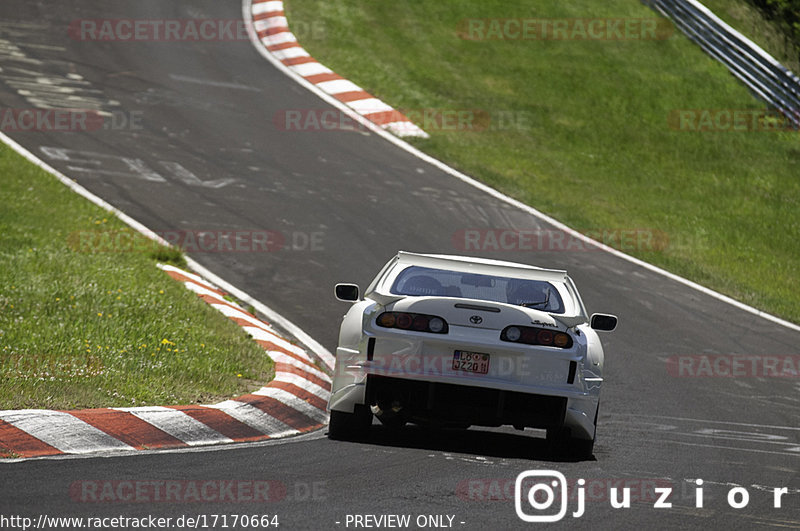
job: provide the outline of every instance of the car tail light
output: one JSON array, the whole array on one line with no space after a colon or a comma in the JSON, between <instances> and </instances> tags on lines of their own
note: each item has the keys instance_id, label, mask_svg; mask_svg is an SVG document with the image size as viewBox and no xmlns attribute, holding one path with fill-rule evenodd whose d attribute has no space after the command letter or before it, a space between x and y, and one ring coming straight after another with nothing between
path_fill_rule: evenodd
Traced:
<instances>
[{"instance_id":1,"label":"car tail light","mask_svg":"<svg viewBox=\"0 0 800 531\"><path fill-rule=\"evenodd\" d=\"M394 327L396 323L396 317L394 313L390 312L385 312L378 317L377 322L379 326L390 328Z\"/></svg>"},{"instance_id":2,"label":"car tail light","mask_svg":"<svg viewBox=\"0 0 800 531\"><path fill-rule=\"evenodd\" d=\"M567 334L559 333L555 335L553 344L557 347L564 348L568 348L571 344L571 338Z\"/></svg>"},{"instance_id":3,"label":"car tail light","mask_svg":"<svg viewBox=\"0 0 800 531\"><path fill-rule=\"evenodd\" d=\"M518 341L521 338L522 332L518 327L508 327L505 331L506 336L506 340L514 342Z\"/></svg>"},{"instance_id":4,"label":"car tail light","mask_svg":"<svg viewBox=\"0 0 800 531\"><path fill-rule=\"evenodd\" d=\"M553 332L549 330L541 330L537 332L537 340L539 344L549 346L553 344Z\"/></svg>"},{"instance_id":5,"label":"car tail light","mask_svg":"<svg viewBox=\"0 0 800 531\"><path fill-rule=\"evenodd\" d=\"M428 324L428 328L429 328L431 332L437 333L441 333L447 325L442 318L434 317L429 320Z\"/></svg>"},{"instance_id":6,"label":"car tail light","mask_svg":"<svg viewBox=\"0 0 800 531\"><path fill-rule=\"evenodd\" d=\"M409 329L413 323L413 317L409 314L400 313L395 316L395 327L403 329Z\"/></svg>"},{"instance_id":7,"label":"car tail light","mask_svg":"<svg viewBox=\"0 0 800 531\"><path fill-rule=\"evenodd\" d=\"M501 333L500 339L503 341L535 345L552 346L560 348L571 348L573 344L571 336L565 333L546 329L524 326L508 326Z\"/></svg>"},{"instance_id":8,"label":"car tail light","mask_svg":"<svg viewBox=\"0 0 800 531\"><path fill-rule=\"evenodd\" d=\"M412 328L417 331L427 331L429 326L429 318L425 316L421 315L416 315L413 320Z\"/></svg>"},{"instance_id":9,"label":"car tail light","mask_svg":"<svg viewBox=\"0 0 800 531\"><path fill-rule=\"evenodd\" d=\"M377 317L376 325L386 328L395 328L399 329L441 334L447 334L449 329L447 322L440 317L422 314L402 312L384 312Z\"/></svg>"}]
</instances>

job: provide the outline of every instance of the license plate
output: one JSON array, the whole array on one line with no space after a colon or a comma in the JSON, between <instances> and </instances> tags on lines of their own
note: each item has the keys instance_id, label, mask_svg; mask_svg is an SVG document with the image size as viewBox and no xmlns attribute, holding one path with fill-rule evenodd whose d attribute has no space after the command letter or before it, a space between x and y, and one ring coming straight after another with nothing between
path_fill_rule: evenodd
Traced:
<instances>
[{"instance_id":1,"label":"license plate","mask_svg":"<svg viewBox=\"0 0 800 531\"><path fill-rule=\"evenodd\" d=\"M457 350L454 353L453 363L452 366L453 370L457 370L479 374L487 374L489 369L490 356L489 354Z\"/></svg>"}]
</instances>

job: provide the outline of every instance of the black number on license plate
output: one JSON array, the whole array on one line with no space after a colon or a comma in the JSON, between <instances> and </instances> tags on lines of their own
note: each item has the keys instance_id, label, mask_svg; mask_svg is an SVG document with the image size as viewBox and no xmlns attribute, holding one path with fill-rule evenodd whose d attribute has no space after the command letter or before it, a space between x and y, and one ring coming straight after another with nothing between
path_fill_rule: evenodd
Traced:
<instances>
[{"instance_id":1,"label":"black number on license plate","mask_svg":"<svg viewBox=\"0 0 800 531\"><path fill-rule=\"evenodd\" d=\"M487 374L489 368L490 358L489 354L457 350L454 353L452 369L467 372L479 374Z\"/></svg>"}]
</instances>

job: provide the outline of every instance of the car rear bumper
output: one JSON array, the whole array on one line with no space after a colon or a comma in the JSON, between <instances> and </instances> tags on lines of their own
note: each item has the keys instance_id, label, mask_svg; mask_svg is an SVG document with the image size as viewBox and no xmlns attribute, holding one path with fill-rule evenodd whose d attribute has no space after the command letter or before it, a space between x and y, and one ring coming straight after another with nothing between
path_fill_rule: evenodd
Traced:
<instances>
[{"instance_id":1,"label":"car rear bumper","mask_svg":"<svg viewBox=\"0 0 800 531\"><path fill-rule=\"evenodd\" d=\"M367 376L360 382L342 389L331 397L329 409L352 412L357 404L375 406L389 414L397 414L412 422L428 422L446 424L492 426L510 425L520 428L526 427L543 429L569 427L574 438L593 439L595 431L595 416L599 397L595 394L575 394L564 396L517 391L419 379L401 378L373 374Z\"/></svg>"},{"instance_id":2,"label":"car rear bumper","mask_svg":"<svg viewBox=\"0 0 800 531\"><path fill-rule=\"evenodd\" d=\"M562 426L568 400L563 397L550 396L452 384L372 375L367 378L366 391L367 404L376 405L382 410L401 415L408 420L489 426L512 425L519 427L550 428Z\"/></svg>"}]
</instances>

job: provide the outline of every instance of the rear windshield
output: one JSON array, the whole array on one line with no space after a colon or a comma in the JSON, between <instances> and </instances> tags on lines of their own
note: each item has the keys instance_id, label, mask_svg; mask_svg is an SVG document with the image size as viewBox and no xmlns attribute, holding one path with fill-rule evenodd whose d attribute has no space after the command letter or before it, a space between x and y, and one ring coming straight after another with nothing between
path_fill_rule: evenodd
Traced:
<instances>
[{"instance_id":1,"label":"rear windshield","mask_svg":"<svg viewBox=\"0 0 800 531\"><path fill-rule=\"evenodd\" d=\"M390 290L392 294L419 296L440 296L475 299L526 306L547 312L559 314L564 313L564 304L557 288L550 282L459 272L414 266L410 266L402 271L395 280Z\"/></svg>"}]
</instances>

